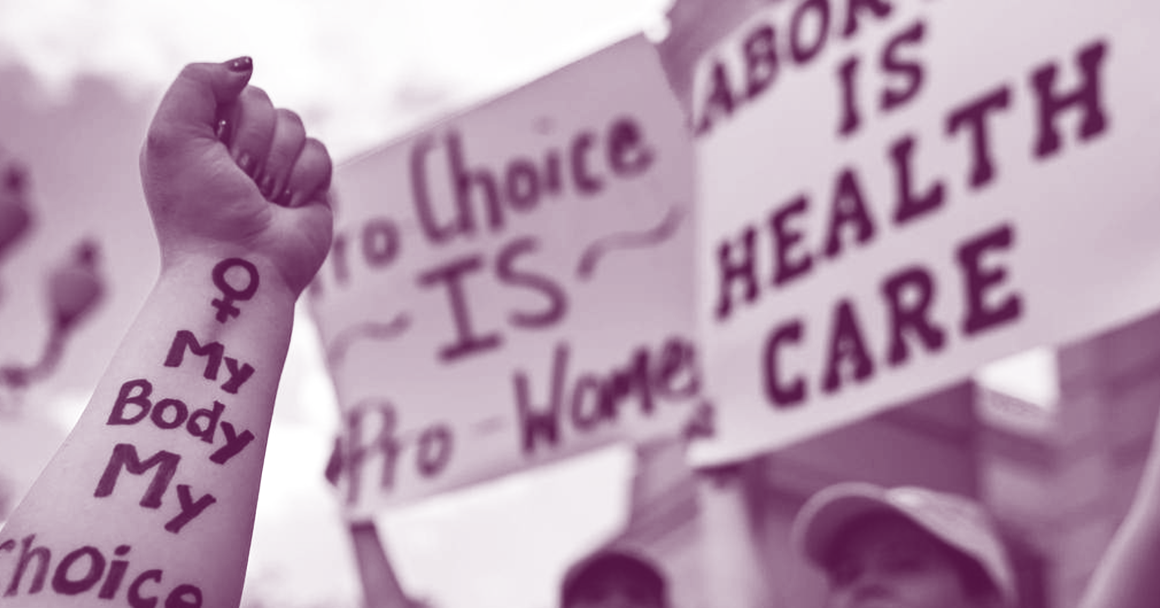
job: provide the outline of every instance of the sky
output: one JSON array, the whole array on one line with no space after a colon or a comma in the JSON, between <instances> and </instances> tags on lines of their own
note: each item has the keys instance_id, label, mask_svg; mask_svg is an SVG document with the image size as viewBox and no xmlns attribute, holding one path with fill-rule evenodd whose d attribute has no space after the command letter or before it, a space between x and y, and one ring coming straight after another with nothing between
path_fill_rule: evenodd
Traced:
<instances>
[{"instance_id":1,"label":"sky","mask_svg":"<svg viewBox=\"0 0 1160 608\"><path fill-rule=\"evenodd\" d=\"M99 265L107 291L92 315L71 339L61 366L49 380L20 396L0 391L0 474L19 492L33 477L71 426L157 271L155 246L137 181L136 153L154 105L181 65L191 61L217 61L248 53L255 59L253 83L265 89L277 105L294 108L339 161L392 139L440 115L513 88L636 31L656 32L668 0L495 0L353 1L147 2L143 0L0 0L0 144L26 159L32 169L36 226L23 245L0 269L0 363L33 360L44 339L43 279L83 237L95 236L103 247ZM436 499L378 518L386 547L407 590L441 608L549 608L556 581L568 563L624 526L633 455L625 448L611 448L576 461ZM357 606L358 582L336 499L321 476L338 421L335 398L321 361L316 334L304 307L300 307L268 449L246 593L251 606ZM1039 349L983 373L986 380L1037 404L1053 401L1052 352Z\"/></svg>"},{"instance_id":2,"label":"sky","mask_svg":"<svg viewBox=\"0 0 1160 608\"><path fill-rule=\"evenodd\" d=\"M632 33L656 27L667 0L426 0L422 2L173 2L56 0L0 2L0 143L31 165L36 226L0 269L0 363L34 361L45 337L43 285L47 272L66 261L80 239L95 236L101 247L99 267L106 290L96 309L71 338L54 376L21 395L0 391L0 473L19 494L33 478L77 417L112 350L145 296L157 267L155 246L137 180L136 152L156 101L183 64L193 61L219 61L247 53L255 59L254 84L264 88L278 106L293 108L338 161L385 142L445 113L509 90ZM619 530L625 520L633 455L625 448L610 448L577 461L440 498L378 518L385 546L407 591L442 608L547 607L566 564ZM285 606L357 606L358 581L337 503L322 475L338 420L335 398L318 354L317 338L304 307L300 307L269 443L245 596L248 605Z\"/></svg>"}]
</instances>

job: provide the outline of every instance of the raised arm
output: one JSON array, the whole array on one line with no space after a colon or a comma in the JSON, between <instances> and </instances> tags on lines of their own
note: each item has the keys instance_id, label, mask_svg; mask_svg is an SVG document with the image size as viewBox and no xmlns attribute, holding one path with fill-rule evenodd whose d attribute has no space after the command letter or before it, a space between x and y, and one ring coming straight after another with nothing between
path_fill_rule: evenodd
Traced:
<instances>
[{"instance_id":1,"label":"raised arm","mask_svg":"<svg viewBox=\"0 0 1160 608\"><path fill-rule=\"evenodd\" d=\"M1152 442L1151 451L1129 512L1121 524L1090 582L1080 606L1084 608L1142 608L1155 606L1160 593L1160 534L1160 419L1158 419Z\"/></svg>"},{"instance_id":2,"label":"raised arm","mask_svg":"<svg viewBox=\"0 0 1160 608\"><path fill-rule=\"evenodd\" d=\"M140 157L143 187L159 242L162 263L158 280L95 390L77 425L0 533L0 606L129 606L135 608L233 607L240 602L273 403L289 342L295 301L323 261L330 244L332 220L326 199L332 164L323 145L306 137L301 121L291 111L275 110L262 90L247 86L252 67L248 57L220 64L192 64L182 71L159 105Z\"/></svg>"}]
</instances>

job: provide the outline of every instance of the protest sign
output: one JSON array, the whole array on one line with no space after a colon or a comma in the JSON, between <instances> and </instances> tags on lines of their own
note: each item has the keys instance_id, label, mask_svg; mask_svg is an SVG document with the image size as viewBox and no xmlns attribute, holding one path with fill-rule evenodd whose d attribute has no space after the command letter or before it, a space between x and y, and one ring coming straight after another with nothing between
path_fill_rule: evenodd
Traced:
<instances>
[{"instance_id":1,"label":"protest sign","mask_svg":"<svg viewBox=\"0 0 1160 608\"><path fill-rule=\"evenodd\" d=\"M343 414L344 430L339 449L340 489L352 516L560 459L615 442L673 433L690 413L700 385L693 340L692 152L684 121L648 41L639 36L622 41L513 92L338 167L336 173L337 213L334 246L309 295Z\"/></svg>"},{"instance_id":2,"label":"protest sign","mask_svg":"<svg viewBox=\"0 0 1160 608\"><path fill-rule=\"evenodd\" d=\"M1160 5L1143 0L1086 3L971 1L810 0L776 5L755 14L703 57L694 77L694 117L698 170L698 323L705 363L706 392L717 404L717 437L694 446L693 463L726 462L785 446L969 376L980 365L1029 347L1066 342L1139 317L1160 306L1160 169L1160 84L1150 59L1160 50L1151 29L1160 21Z\"/></svg>"}]
</instances>

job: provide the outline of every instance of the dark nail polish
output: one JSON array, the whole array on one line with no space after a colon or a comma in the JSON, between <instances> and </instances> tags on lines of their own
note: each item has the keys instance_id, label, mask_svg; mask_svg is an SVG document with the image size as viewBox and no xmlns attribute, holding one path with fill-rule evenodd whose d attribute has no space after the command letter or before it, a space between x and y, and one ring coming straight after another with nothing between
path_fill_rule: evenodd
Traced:
<instances>
[{"instance_id":1,"label":"dark nail polish","mask_svg":"<svg viewBox=\"0 0 1160 608\"><path fill-rule=\"evenodd\" d=\"M253 68L252 58L248 56L242 56L226 62L229 70L236 72L250 72Z\"/></svg>"},{"instance_id":2,"label":"dark nail polish","mask_svg":"<svg viewBox=\"0 0 1160 608\"><path fill-rule=\"evenodd\" d=\"M278 197L274 202L279 205L285 207L289 207L292 199L293 198L293 194L291 190L287 188Z\"/></svg>"}]
</instances>

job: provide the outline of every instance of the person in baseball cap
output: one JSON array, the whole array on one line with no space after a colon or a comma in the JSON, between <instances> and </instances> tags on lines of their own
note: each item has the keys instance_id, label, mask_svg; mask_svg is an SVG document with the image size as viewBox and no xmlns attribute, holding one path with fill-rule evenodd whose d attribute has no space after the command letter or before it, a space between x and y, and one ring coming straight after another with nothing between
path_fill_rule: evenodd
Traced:
<instances>
[{"instance_id":1,"label":"person in baseball cap","mask_svg":"<svg viewBox=\"0 0 1160 608\"><path fill-rule=\"evenodd\" d=\"M623 548L605 548L597 551L573 565L565 575L560 592L560 608L668 608L667 581L659 565L639 552Z\"/></svg>"},{"instance_id":2,"label":"person in baseball cap","mask_svg":"<svg viewBox=\"0 0 1160 608\"><path fill-rule=\"evenodd\" d=\"M978 504L964 497L917 487L883 488L869 483L847 482L828 487L810 498L796 517L792 531L793 543L807 560L827 573L830 584L828 607L853 608L864 606L905 606L909 608L1013 608L1016 602L1015 578L1003 544L987 514Z\"/></svg>"}]
</instances>

